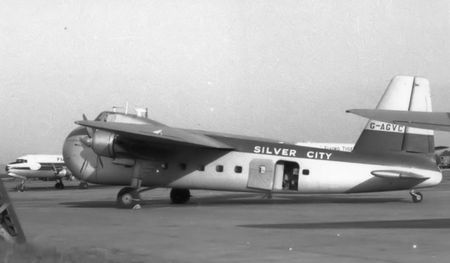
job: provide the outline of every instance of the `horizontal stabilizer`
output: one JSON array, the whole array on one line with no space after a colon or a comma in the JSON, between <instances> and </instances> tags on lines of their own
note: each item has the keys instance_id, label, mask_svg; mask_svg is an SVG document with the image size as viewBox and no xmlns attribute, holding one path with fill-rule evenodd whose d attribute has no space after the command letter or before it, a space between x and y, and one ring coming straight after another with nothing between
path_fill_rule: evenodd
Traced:
<instances>
[{"instance_id":1,"label":"horizontal stabilizer","mask_svg":"<svg viewBox=\"0 0 450 263\"><path fill-rule=\"evenodd\" d=\"M371 172L371 174L377 177L389 179L394 179L398 178L403 179L414 179L423 180L431 178L415 173L406 171L392 170L376 170Z\"/></svg>"},{"instance_id":2,"label":"horizontal stabilizer","mask_svg":"<svg viewBox=\"0 0 450 263\"><path fill-rule=\"evenodd\" d=\"M196 133L181 129L158 125L150 124L140 124L120 123L96 121L87 121L77 121L76 124L87 127L112 132L121 136L132 138L155 143L163 143L175 145L196 146L219 149L230 150L233 148L226 144L205 135Z\"/></svg>"},{"instance_id":3,"label":"horizontal stabilizer","mask_svg":"<svg viewBox=\"0 0 450 263\"><path fill-rule=\"evenodd\" d=\"M443 131L450 131L450 113L446 112L429 112L407 111L388 110L366 109L352 109L347 111L348 113L352 113L366 118L381 121L417 128L436 130Z\"/></svg>"}]
</instances>

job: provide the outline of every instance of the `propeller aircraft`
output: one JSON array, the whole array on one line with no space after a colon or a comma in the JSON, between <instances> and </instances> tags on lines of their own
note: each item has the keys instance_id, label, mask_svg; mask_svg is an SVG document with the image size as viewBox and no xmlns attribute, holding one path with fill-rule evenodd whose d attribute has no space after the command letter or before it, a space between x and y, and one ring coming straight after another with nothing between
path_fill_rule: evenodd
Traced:
<instances>
[{"instance_id":1,"label":"propeller aircraft","mask_svg":"<svg viewBox=\"0 0 450 263\"><path fill-rule=\"evenodd\" d=\"M84 115L83 120L76 122L79 126L68 135L63 146L63 155L67 166L78 179L91 183L124 186L118 193L116 201L119 207L131 208L141 203L140 192L160 187L171 188L170 198L173 203L179 204L189 202L191 189L203 189L262 193L267 194L344 194L404 190L408 190L414 202L421 202L424 196L417 189L438 185L443 177L434 159L434 136L432 131L412 128L371 120L367 124L351 152L317 148L286 143L275 140L197 130L175 128L147 118L146 116L106 111L93 120L88 120ZM431 111L431 100L428 80L422 78L407 76L398 76L392 79L376 109L392 110Z\"/></svg>"},{"instance_id":2,"label":"propeller aircraft","mask_svg":"<svg viewBox=\"0 0 450 263\"><path fill-rule=\"evenodd\" d=\"M72 175L66 166L62 155L36 154L29 154L18 157L15 161L6 165L5 170L7 172L7 176L15 179L19 179L20 183L16 186L17 190L23 192L25 189L25 183L27 179L35 179L56 180L55 189L64 189L63 178L70 178Z\"/></svg>"}]
</instances>

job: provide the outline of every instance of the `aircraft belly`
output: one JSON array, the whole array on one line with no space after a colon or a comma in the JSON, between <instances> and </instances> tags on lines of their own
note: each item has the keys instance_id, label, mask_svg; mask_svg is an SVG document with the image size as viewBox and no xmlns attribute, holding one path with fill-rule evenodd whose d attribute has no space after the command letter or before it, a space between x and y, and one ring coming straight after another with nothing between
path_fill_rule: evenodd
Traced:
<instances>
[{"instance_id":1,"label":"aircraft belly","mask_svg":"<svg viewBox=\"0 0 450 263\"><path fill-rule=\"evenodd\" d=\"M194 189L207 189L214 190L237 191L244 191L248 190L246 186L247 184L247 176L242 176L241 173L239 177L236 174L224 173L219 176L212 174L207 174L195 172L190 174L189 174L167 184L168 187L180 187Z\"/></svg>"},{"instance_id":2,"label":"aircraft belly","mask_svg":"<svg viewBox=\"0 0 450 263\"><path fill-rule=\"evenodd\" d=\"M350 163L327 161L309 160L307 163L305 160L305 166L311 166L311 170L310 175L301 177L299 181L299 192L306 193L347 193L370 192L381 191L404 190L414 188L426 187L437 184L440 180L440 176L434 173L437 172L422 170L422 174L432 173L433 180L427 182L426 179L422 180L399 178L393 178L389 179L376 177L370 173L375 170L387 170L391 169L404 170L409 167L394 167L383 165L366 164Z\"/></svg>"}]
</instances>

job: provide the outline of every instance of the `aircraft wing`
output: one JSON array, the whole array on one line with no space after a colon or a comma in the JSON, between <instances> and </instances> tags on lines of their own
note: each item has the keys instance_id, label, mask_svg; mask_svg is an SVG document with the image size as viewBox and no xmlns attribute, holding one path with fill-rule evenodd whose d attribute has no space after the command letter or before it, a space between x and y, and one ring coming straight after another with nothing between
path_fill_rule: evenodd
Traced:
<instances>
[{"instance_id":1,"label":"aircraft wing","mask_svg":"<svg viewBox=\"0 0 450 263\"><path fill-rule=\"evenodd\" d=\"M444 112L423 112L407 111L385 110L363 109L351 109L346 112L351 113L370 119L402 125L412 127L425 129L429 129L443 131L450 131L450 113Z\"/></svg>"},{"instance_id":2,"label":"aircraft wing","mask_svg":"<svg viewBox=\"0 0 450 263\"><path fill-rule=\"evenodd\" d=\"M18 175L14 173L10 173L10 172L6 175L13 178L22 179L20 180L25 180L28 179L24 176Z\"/></svg>"},{"instance_id":3,"label":"aircraft wing","mask_svg":"<svg viewBox=\"0 0 450 263\"><path fill-rule=\"evenodd\" d=\"M174 128L162 125L150 124L141 124L119 123L113 122L91 121L77 121L76 124L87 127L108 131L119 135L128 138L141 140L153 143L161 143L173 145L205 147L210 148L229 150L234 148L208 136L203 134L191 132L182 129Z\"/></svg>"}]
</instances>

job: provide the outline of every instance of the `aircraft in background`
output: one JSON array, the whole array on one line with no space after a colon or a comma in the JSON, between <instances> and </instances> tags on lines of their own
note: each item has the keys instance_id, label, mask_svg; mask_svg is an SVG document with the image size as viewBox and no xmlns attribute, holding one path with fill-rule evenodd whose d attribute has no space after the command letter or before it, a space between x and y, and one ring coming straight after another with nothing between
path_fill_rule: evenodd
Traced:
<instances>
[{"instance_id":1,"label":"aircraft in background","mask_svg":"<svg viewBox=\"0 0 450 263\"><path fill-rule=\"evenodd\" d=\"M354 144L350 143L333 143L313 142L298 142L294 145L300 146L316 148L324 149L328 150L341 151L350 152L353 150L354 146Z\"/></svg>"},{"instance_id":2,"label":"aircraft in background","mask_svg":"<svg viewBox=\"0 0 450 263\"><path fill-rule=\"evenodd\" d=\"M19 179L21 182L17 186L18 191L25 191L25 183L27 179L34 178L44 180L56 180L55 189L64 189L64 185L62 181L63 178L70 178L71 173L66 166L62 155L31 154L19 157L13 162L7 164L5 168L7 175L12 178Z\"/></svg>"},{"instance_id":3,"label":"aircraft in background","mask_svg":"<svg viewBox=\"0 0 450 263\"><path fill-rule=\"evenodd\" d=\"M354 149L354 144L350 143L333 143L311 142L299 142L294 145L303 146L325 149L329 150L342 151L350 152ZM437 146L434 148L435 152L435 156L439 169L450 169L450 153L449 149L450 147L446 146Z\"/></svg>"},{"instance_id":4,"label":"aircraft in background","mask_svg":"<svg viewBox=\"0 0 450 263\"><path fill-rule=\"evenodd\" d=\"M185 203L191 198L190 189L205 189L231 191L254 192L269 194L315 194L358 193L401 190L409 190L413 202L422 202L423 196L417 189L438 185L442 179L442 174L438 168L434 156L434 136L432 131L406 128L400 125L396 125L370 120L357 141L352 152L337 151L285 143L279 141L252 137L170 127L142 116L115 112L102 112L95 120L89 121L83 114L83 120L75 122L81 126L72 131L67 137L63 146L63 155L68 168L81 180L98 184L126 186L117 193L117 204L121 207L133 207L141 202L140 192L160 187L171 188L170 196L172 203ZM427 79L405 76L399 76L392 79L376 109L431 111L431 101Z\"/></svg>"}]
</instances>

